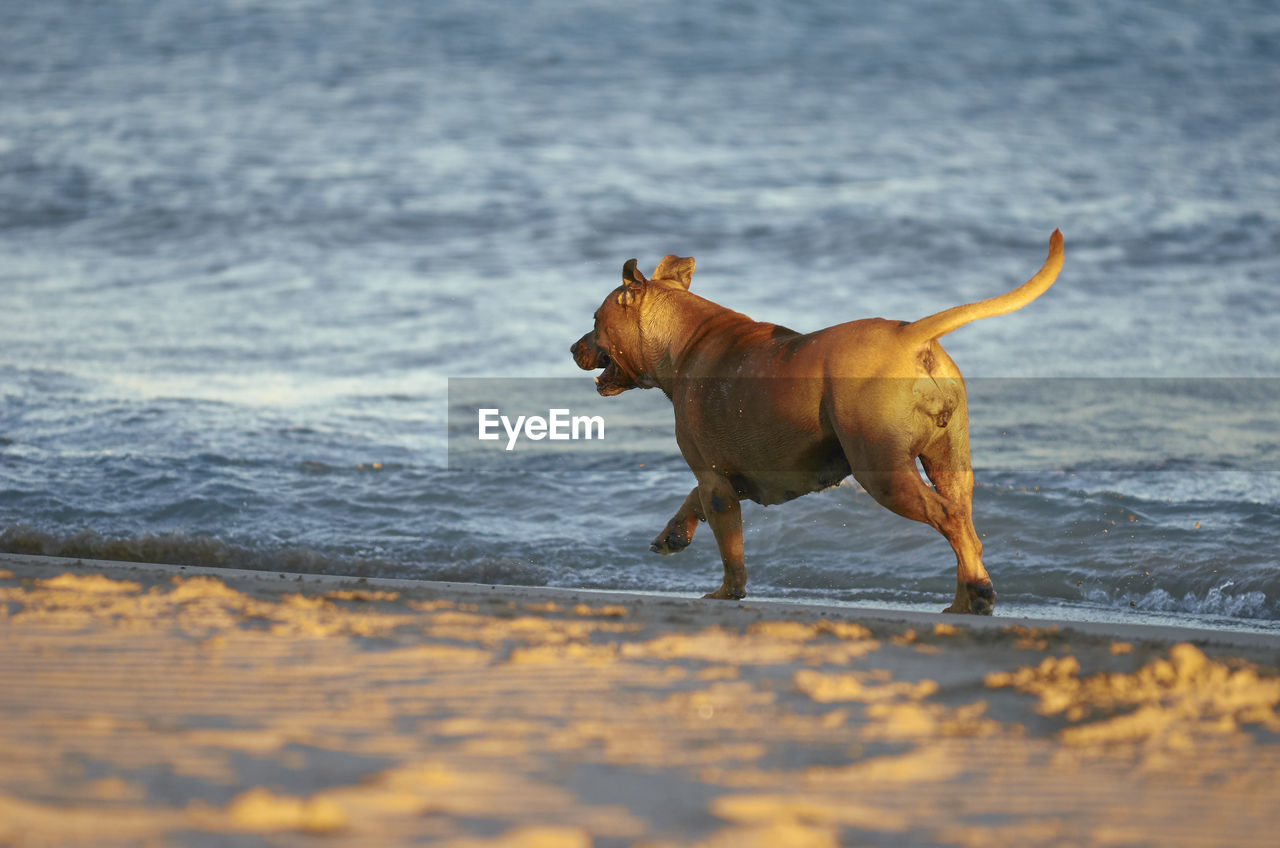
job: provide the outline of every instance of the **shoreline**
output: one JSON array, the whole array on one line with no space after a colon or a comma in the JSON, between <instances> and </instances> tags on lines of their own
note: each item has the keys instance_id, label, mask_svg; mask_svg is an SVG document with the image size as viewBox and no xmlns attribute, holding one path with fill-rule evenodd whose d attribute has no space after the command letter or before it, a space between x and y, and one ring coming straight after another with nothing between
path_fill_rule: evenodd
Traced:
<instances>
[{"instance_id":1,"label":"shoreline","mask_svg":"<svg viewBox=\"0 0 1280 848\"><path fill-rule=\"evenodd\" d=\"M0 553L0 569L27 566L108 571L160 579L176 576L209 576L231 583L275 585L277 581L323 587L357 587L478 598L494 593L515 593L524 598L549 602L577 600L596 603L660 603L687 604L719 616L720 610L708 610L701 595L590 588L577 588L440 581L405 578L362 577L321 573L181 565L120 560ZM1054 628L1100 638L1137 639L1174 642L1185 641L1204 646L1280 651L1280 636L1244 625L1223 629L1196 622L1185 624L1121 620L1119 611L1113 619L1008 614L1001 606L993 616L958 616L920 610L836 602L747 597L741 601L718 602L715 606L746 611L754 610L780 615L793 614L863 619L890 624L901 623L910 626L931 626L938 621L975 628L999 630L1011 626L1043 629Z\"/></svg>"},{"instance_id":2,"label":"shoreline","mask_svg":"<svg viewBox=\"0 0 1280 848\"><path fill-rule=\"evenodd\" d=\"M231 844L399 844L416 840L456 846L975 844L1265 844L1280 819L1280 640L1265 634L1147 625L1001 617L982 618L782 601L710 602L666 595L347 577L0 554L0 752L0 843L133 844L153 839L181 845L215 838Z\"/></svg>"}]
</instances>

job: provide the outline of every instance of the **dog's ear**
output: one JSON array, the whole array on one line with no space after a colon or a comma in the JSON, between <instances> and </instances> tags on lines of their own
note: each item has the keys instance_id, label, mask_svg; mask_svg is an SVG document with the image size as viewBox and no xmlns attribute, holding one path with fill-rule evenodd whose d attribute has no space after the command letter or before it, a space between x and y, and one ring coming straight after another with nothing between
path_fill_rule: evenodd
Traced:
<instances>
[{"instance_id":1,"label":"dog's ear","mask_svg":"<svg viewBox=\"0 0 1280 848\"><path fill-rule=\"evenodd\" d=\"M618 292L617 301L622 307L629 307L643 286L648 282L637 269L637 259L628 259L624 265L622 273L623 284Z\"/></svg>"},{"instance_id":2,"label":"dog's ear","mask_svg":"<svg viewBox=\"0 0 1280 848\"><path fill-rule=\"evenodd\" d=\"M678 282L687 290L691 284L691 277L695 268L695 261L693 257L680 257L673 255L668 255L662 259L653 273L652 278L656 280L670 280Z\"/></svg>"},{"instance_id":3,"label":"dog's ear","mask_svg":"<svg viewBox=\"0 0 1280 848\"><path fill-rule=\"evenodd\" d=\"M626 261L623 268L622 275L623 283L629 286L637 286L642 285L648 282L642 274L637 270L637 259L632 258Z\"/></svg>"}]
</instances>

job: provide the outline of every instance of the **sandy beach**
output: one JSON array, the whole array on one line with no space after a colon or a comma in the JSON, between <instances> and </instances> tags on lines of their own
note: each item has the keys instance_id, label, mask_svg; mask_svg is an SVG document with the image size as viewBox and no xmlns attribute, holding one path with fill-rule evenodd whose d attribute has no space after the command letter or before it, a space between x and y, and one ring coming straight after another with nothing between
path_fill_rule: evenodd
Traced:
<instances>
[{"instance_id":1,"label":"sandy beach","mask_svg":"<svg viewBox=\"0 0 1280 848\"><path fill-rule=\"evenodd\" d=\"M332 577L5 555L0 558L0 845L449 845L453 846L1272 845L1280 817L1280 687L1275 639L1241 633L953 617L760 602L716 603L669 597Z\"/></svg>"}]
</instances>

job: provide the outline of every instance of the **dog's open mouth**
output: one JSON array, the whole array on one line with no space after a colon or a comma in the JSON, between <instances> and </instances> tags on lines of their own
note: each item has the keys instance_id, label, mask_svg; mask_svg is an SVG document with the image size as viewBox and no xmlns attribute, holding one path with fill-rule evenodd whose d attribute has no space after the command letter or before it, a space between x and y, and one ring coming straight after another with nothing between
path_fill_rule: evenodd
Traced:
<instances>
[{"instance_id":1,"label":"dog's open mouth","mask_svg":"<svg viewBox=\"0 0 1280 848\"><path fill-rule=\"evenodd\" d=\"M598 355L596 363L597 367L603 367L603 371L595 377L597 392L603 396L614 395L626 390L629 386L624 384L622 371L614 360L606 354L602 352Z\"/></svg>"},{"instance_id":2,"label":"dog's open mouth","mask_svg":"<svg viewBox=\"0 0 1280 848\"><path fill-rule=\"evenodd\" d=\"M612 396L637 386L636 380L596 343L589 333L571 347L571 352L577 365L584 370L604 369L601 373L594 378L598 393L603 396Z\"/></svg>"}]
</instances>

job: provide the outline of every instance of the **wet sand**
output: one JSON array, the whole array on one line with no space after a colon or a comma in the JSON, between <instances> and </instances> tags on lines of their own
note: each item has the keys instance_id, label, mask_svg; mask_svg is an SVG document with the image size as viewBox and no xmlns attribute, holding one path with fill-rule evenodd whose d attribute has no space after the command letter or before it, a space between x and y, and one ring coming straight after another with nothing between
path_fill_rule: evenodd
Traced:
<instances>
[{"instance_id":1,"label":"wet sand","mask_svg":"<svg viewBox=\"0 0 1280 848\"><path fill-rule=\"evenodd\" d=\"M0 560L0 845L397 845L504 846L1273 845L1280 814L1280 645L1274 637L1170 628L970 618L758 602L729 603L654 596L331 577L1 555Z\"/></svg>"}]
</instances>

